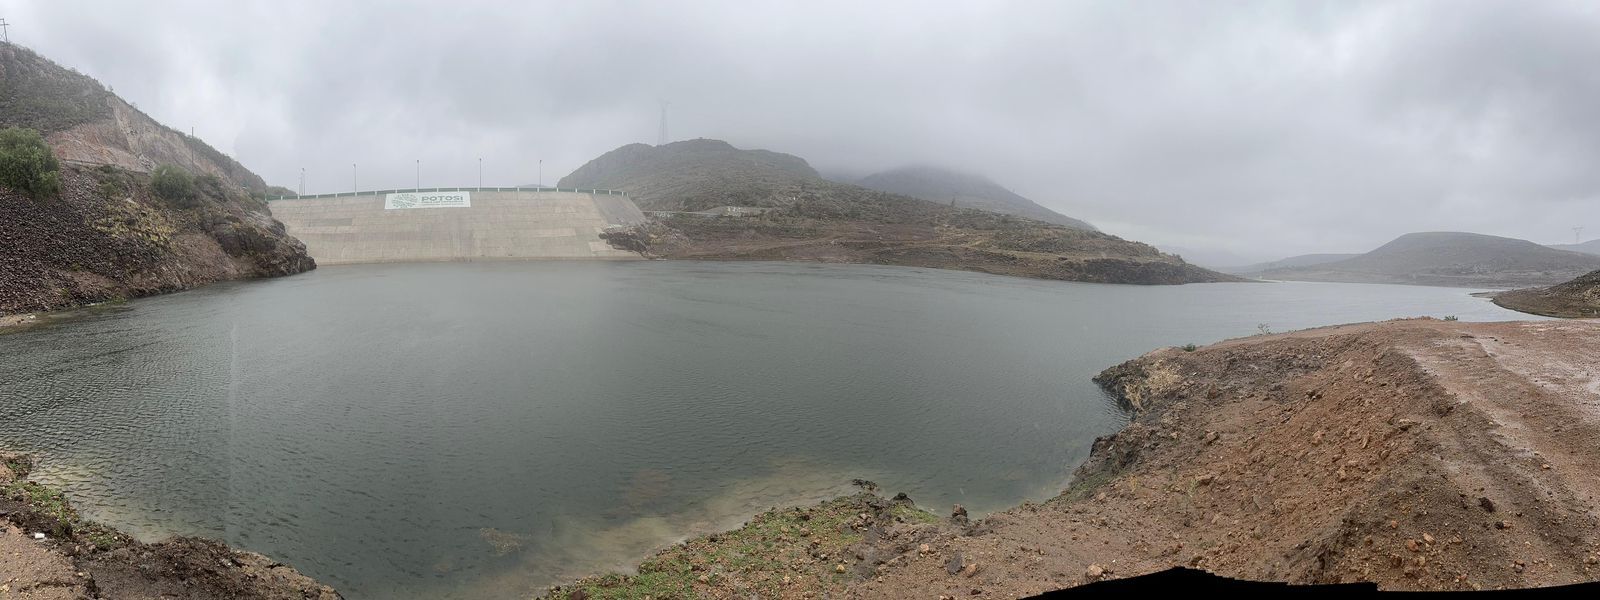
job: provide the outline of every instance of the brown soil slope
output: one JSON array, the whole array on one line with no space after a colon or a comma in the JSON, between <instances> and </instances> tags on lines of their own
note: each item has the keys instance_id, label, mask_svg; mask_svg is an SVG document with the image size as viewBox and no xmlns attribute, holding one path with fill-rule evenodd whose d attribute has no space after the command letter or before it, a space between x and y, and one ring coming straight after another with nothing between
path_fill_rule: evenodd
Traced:
<instances>
[{"instance_id":1,"label":"brown soil slope","mask_svg":"<svg viewBox=\"0 0 1600 600\"><path fill-rule=\"evenodd\" d=\"M906 524L852 505L864 515L850 524L859 535L846 551L798 561L745 542L741 563L716 562L735 548L702 539L660 556L688 559L638 576L591 580L561 590L556 597L617 598L659 584L680 566L686 587L661 597L746 597L753 582L777 582L761 597L940 598L1016 598L1103 578L1133 576L1185 564L1233 577L1303 583L1372 581L1387 589L1426 590L1545 586L1600 579L1600 409L1600 322L1548 322L1472 324L1424 319L1334 327L1224 342L1191 352L1164 349L1105 371L1098 380L1126 401L1135 418L1122 432L1101 439L1064 493L1042 504L1025 504L964 527L956 518L935 524ZM740 540L786 514L777 510L722 538ZM832 504L810 509L827 515Z\"/></svg>"},{"instance_id":2,"label":"brown soil slope","mask_svg":"<svg viewBox=\"0 0 1600 600\"><path fill-rule=\"evenodd\" d=\"M1538 315L1567 318L1600 318L1600 271L1594 271L1568 282L1549 287L1514 290L1496 294L1492 298L1494 303L1505 308Z\"/></svg>"},{"instance_id":3,"label":"brown soil slope","mask_svg":"<svg viewBox=\"0 0 1600 600\"><path fill-rule=\"evenodd\" d=\"M1121 577L1187 564L1234 577L1295 582L1372 581L1387 589L1461 589L1545 586L1600 578L1600 450L1593 441L1600 438L1600 324L1551 322L1484 324L1413 320L1336 327L1226 342L1192 352L1164 349L1106 371L1098 379L1125 399L1138 415L1121 433L1099 440L1068 492L1044 505L1018 508L986 519L985 534L958 538L941 551L988 558L993 588L1002 596L1015 596L1084 582L1095 571ZM923 564L862 585L862 597L945 594L971 585Z\"/></svg>"}]
</instances>

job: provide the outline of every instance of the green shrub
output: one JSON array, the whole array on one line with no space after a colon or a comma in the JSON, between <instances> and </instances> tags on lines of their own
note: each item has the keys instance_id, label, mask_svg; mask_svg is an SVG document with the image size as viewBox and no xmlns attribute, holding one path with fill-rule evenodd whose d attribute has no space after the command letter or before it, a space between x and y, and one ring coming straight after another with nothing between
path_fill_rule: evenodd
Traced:
<instances>
[{"instance_id":1,"label":"green shrub","mask_svg":"<svg viewBox=\"0 0 1600 600\"><path fill-rule=\"evenodd\" d=\"M35 199L55 196L61 191L61 185L58 162L39 132L35 130L11 127L0 130L0 185L22 192Z\"/></svg>"},{"instance_id":2,"label":"green shrub","mask_svg":"<svg viewBox=\"0 0 1600 600\"><path fill-rule=\"evenodd\" d=\"M186 171L173 165L163 165L156 168L151 175L151 187L156 196L179 207L192 207L198 203L198 196L194 177Z\"/></svg>"},{"instance_id":3,"label":"green shrub","mask_svg":"<svg viewBox=\"0 0 1600 600\"><path fill-rule=\"evenodd\" d=\"M1448 315L1443 318L1444 321L1458 321L1458 317L1454 315Z\"/></svg>"},{"instance_id":4,"label":"green shrub","mask_svg":"<svg viewBox=\"0 0 1600 600\"><path fill-rule=\"evenodd\" d=\"M1182 347L1183 350L1187 352L1192 352L1198 349L1197 345L1190 343Z\"/></svg>"}]
</instances>

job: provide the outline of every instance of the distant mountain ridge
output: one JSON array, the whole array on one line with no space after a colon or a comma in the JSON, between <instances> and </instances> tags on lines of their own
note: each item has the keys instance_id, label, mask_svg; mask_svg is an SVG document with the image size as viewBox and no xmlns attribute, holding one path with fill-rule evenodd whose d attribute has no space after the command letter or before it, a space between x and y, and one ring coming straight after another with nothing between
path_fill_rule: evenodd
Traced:
<instances>
[{"instance_id":1,"label":"distant mountain ridge","mask_svg":"<svg viewBox=\"0 0 1600 600\"><path fill-rule=\"evenodd\" d=\"M1085 230L1098 230L1087 222L1064 215L1044 207L981 175L961 172L933 166L921 165L903 167L872 174L855 181L857 185L872 189L920 198L934 203L952 203L956 206L1014 215Z\"/></svg>"},{"instance_id":2,"label":"distant mountain ridge","mask_svg":"<svg viewBox=\"0 0 1600 600\"><path fill-rule=\"evenodd\" d=\"M1571 244L1550 244L1546 246L1554 249L1600 255L1600 238L1579 243Z\"/></svg>"},{"instance_id":3,"label":"distant mountain ridge","mask_svg":"<svg viewBox=\"0 0 1600 600\"><path fill-rule=\"evenodd\" d=\"M666 213L644 226L607 235L612 244L655 257L690 259L798 260L933 267L1062 280L1157 284L1238 280L1233 277L1197 267L1153 247L1094 231L911 197L823 179L803 158L777 152L739 149L724 141L699 139L654 146L630 144L605 153L558 181L559 187L620 189L628 192L641 209ZM753 216L719 218L685 214L724 206L751 206L766 209Z\"/></svg>"},{"instance_id":4,"label":"distant mountain ridge","mask_svg":"<svg viewBox=\"0 0 1600 600\"><path fill-rule=\"evenodd\" d=\"M1354 258L1361 255L1352 253L1317 253L1293 256L1279 260L1234 267L1226 267L1218 269L1224 272L1241 275L1248 275L1276 269L1303 267L1328 263Z\"/></svg>"},{"instance_id":5,"label":"distant mountain ridge","mask_svg":"<svg viewBox=\"0 0 1600 600\"><path fill-rule=\"evenodd\" d=\"M1268 269L1258 273L1262 278L1279 279L1435 285L1474 287L1515 287L1559 283L1600 267L1600 256L1554 249L1524 240L1463 232L1421 232L1406 234L1367 253L1340 260L1311 265Z\"/></svg>"}]
</instances>

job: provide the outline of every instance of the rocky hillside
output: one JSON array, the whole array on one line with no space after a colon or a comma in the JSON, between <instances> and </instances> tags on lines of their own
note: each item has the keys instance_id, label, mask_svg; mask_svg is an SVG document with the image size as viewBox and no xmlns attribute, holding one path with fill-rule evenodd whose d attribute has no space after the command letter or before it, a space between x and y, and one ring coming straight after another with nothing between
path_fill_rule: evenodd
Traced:
<instances>
[{"instance_id":1,"label":"rocky hillside","mask_svg":"<svg viewBox=\"0 0 1600 600\"><path fill-rule=\"evenodd\" d=\"M1600 578L1600 418L1592 408L1591 374L1600 368L1600 322L1467 323L1420 319L1341 326L1235 340L1197 349L1166 348L1109 369L1096 378L1133 416L1120 432L1095 440L1091 454L1059 496L972 520L959 505L935 518L897 500L844 498L813 507L772 510L732 532L699 538L665 549L642 564L637 574L591 577L551 591L550 598L686 597L863 598L1018 598L1082 584L1188 566L1239 579L1296 583L1372 582L1388 590L1467 590L1555 586Z\"/></svg>"},{"instance_id":2,"label":"rocky hillside","mask_svg":"<svg viewBox=\"0 0 1600 600\"><path fill-rule=\"evenodd\" d=\"M265 204L221 183L200 184L202 195L192 207L178 207L153 195L145 175L109 167L91 168L66 165L63 169L63 189L59 197L35 200L11 190L0 188L0 264L4 264L4 276L0 278L0 314L59 309L91 303L177 291L223 280L288 275L316 268L301 242L285 234L283 225L268 215Z\"/></svg>"},{"instance_id":3,"label":"rocky hillside","mask_svg":"<svg viewBox=\"0 0 1600 600\"><path fill-rule=\"evenodd\" d=\"M160 165L174 165L196 175L212 175L259 194L267 187L262 178L199 139L160 124L86 75L59 65L23 47L0 42L0 128L14 126L38 130L45 135L56 155L66 162L113 165L129 171L148 172Z\"/></svg>"},{"instance_id":4,"label":"rocky hillside","mask_svg":"<svg viewBox=\"0 0 1600 600\"><path fill-rule=\"evenodd\" d=\"M1347 259L1306 266L1268 269L1260 273L1262 277L1273 279L1383 283L1476 287L1515 287L1558 283L1600 268L1600 256L1553 249L1523 240L1463 232L1426 232L1406 234L1370 252Z\"/></svg>"},{"instance_id":5,"label":"rocky hillside","mask_svg":"<svg viewBox=\"0 0 1600 600\"><path fill-rule=\"evenodd\" d=\"M1079 229L1096 230L1089 223L1063 215L1042 206L1014 192L983 176L928 166L911 166L876 173L860 179L855 184L871 189L918 198L932 202L982 210L1002 214L1008 214Z\"/></svg>"},{"instance_id":6,"label":"rocky hillside","mask_svg":"<svg viewBox=\"0 0 1600 600\"><path fill-rule=\"evenodd\" d=\"M1594 271L1567 282L1548 287L1513 290L1499 293L1492 297L1493 303L1506 308L1537 315L1567 318L1600 318L1600 271Z\"/></svg>"},{"instance_id":7,"label":"rocky hillside","mask_svg":"<svg viewBox=\"0 0 1600 600\"><path fill-rule=\"evenodd\" d=\"M668 211L703 210L723 206L747 206L765 209L753 217L716 217L664 214L644 226L606 234L614 245L661 258L739 260L789 260L886 264L967 270L1037 278L1114 283L1167 284L1233 280L1237 278L1196 267L1150 246L1098 232L943 204L824 180L800 158L771 152L741 150L717 140L693 140L656 147L634 144L606 153L558 182L561 187L623 189L645 210Z\"/></svg>"},{"instance_id":8,"label":"rocky hillside","mask_svg":"<svg viewBox=\"0 0 1600 600\"><path fill-rule=\"evenodd\" d=\"M0 44L0 127L21 127L41 131L61 163L61 194L35 200L15 190L0 188L0 318L9 313L57 309L96 302L180 290L220 280L286 275L315 268L301 243L286 234L282 225L271 217L264 201L246 190L265 191L262 179L206 144L160 125L109 92L97 82L14 45ZM194 193L181 202L160 199L151 191L149 171L159 165L174 165L194 176Z\"/></svg>"}]
</instances>

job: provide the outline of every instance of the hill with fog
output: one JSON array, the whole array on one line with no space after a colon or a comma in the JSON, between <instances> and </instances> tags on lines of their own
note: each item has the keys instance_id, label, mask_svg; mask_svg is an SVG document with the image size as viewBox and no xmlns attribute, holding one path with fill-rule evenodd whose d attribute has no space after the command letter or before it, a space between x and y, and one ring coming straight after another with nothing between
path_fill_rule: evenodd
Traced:
<instances>
[{"instance_id":1,"label":"hill with fog","mask_svg":"<svg viewBox=\"0 0 1600 600\"><path fill-rule=\"evenodd\" d=\"M1171 284L1235 279L1185 262L1149 245L1098 232L1004 214L960 207L823 179L801 158L771 151L739 149L721 140L698 139L656 146L629 144L596 158L560 180L559 187L622 189L644 210L658 211L653 222L626 233L611 233L612 242L651 256L700 259L755 259L888 264L967 270L1038 278L1115 283ZM745 207L744 216L714 217L714 208Z\"/></svg>"},{"instance_id":2,"label":"hill with fog","mask_svg":"<svg viewBox=\"0 0 1600 600\"><path fill-rule=\"evenodd\" d=\"M1262 277L1272 279L1435 285L1471 287L1518 287L1559 283L1600 268L1600 256L1549 248L1526 240L1463 232L1422 232L1406 234L1372 251L1345 259L1309 265L1266 269L1257 274Z\"/></svg>"},{"instance_id":3,"label":"hill with fog","mask_svg":"<svg viewBox=\"0 0 1600 600\"><path fill-rule=\"evenodd\" d=\"M876 173L859 179L855 183L866 188L914 197L932 202L1019 216L1045 222L1086 230L1096 230L1089 223L1052 211L1006 188L984 176L929 166L911 166Z\"/></svg>"}]
</instances>

